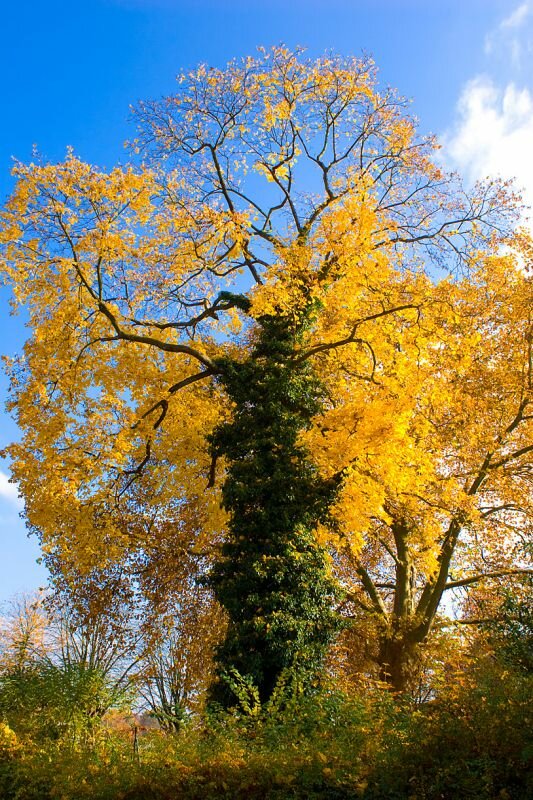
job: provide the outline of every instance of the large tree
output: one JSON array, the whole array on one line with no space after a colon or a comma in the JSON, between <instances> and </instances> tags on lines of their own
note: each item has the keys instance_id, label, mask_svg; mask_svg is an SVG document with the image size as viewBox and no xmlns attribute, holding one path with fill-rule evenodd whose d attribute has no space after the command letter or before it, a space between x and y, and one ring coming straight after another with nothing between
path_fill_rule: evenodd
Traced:
<instances>
[{"instance_id":1,"label":"large tree","mask_svg":"<svg viewBox=\"0 0 533 800\"><path fill-rule=\"evenodd\" d=\"M497 255L508 235L517 201L496 181L477 186L469 193L434 163L435 140L419 136L403 100L390 90L380 92L370 59L327 57L313 61L277 47L219 70L203 67L179 77L175 95L137 108L139 134L132 144L143 163L105 173L68 154L64 163L18 165L16 188L2 215L3 269L13 284L16 302L28 310L31 332L23 356L12 364L12 405L24 437L9 450L30 523L40 532L44 548L85 570L123 559L160 557L171 523L184 537L186 552L219 547L210 581L230 620L219 656L220 670L235 668L255 681L266 698L283 669L315 675L339 624L332 608L337 590L331 574L348 550L375 613L387 612L365 558L378 565L377 541L392 560L400 589L390 620L413 603L404 587L421 587L425 632L431 625L471 503L492 468L523 463L531 448L520 440L511 454L508 437L522 436L528 399L506 420L519 390L516 385L491 399L492 416L479 420L478 462L468 461L469 479L450 455L448 435L460 436L461 425L441 402L436 420L430 419L440 377L453 395L453 359L457 357L464 386L476 384L477 351L489 370L499 321L487 316L480 339L472 339L472 314L482 311L487 276L509 270L517 297L531 289L511 256ZM422 515L414 499L417 476L432 490L433 515ZM508 480L495 490L508 508ZM469 392L459 389L450 401L462 403ZM383 665L392 664L384 636ZM395 683L392 666L383 671Z\"/></svg>"}]
</instances>

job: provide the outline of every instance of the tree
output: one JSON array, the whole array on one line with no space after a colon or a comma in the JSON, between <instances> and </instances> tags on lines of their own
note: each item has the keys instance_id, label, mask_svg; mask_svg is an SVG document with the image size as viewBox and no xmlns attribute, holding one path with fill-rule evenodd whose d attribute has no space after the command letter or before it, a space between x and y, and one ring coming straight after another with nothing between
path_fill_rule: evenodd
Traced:
<instances>
[{"instance_id":1,"label":"tree","mask_svg":"<svg viewBox=\"0 0 533 800\"><path fill-rule=\"evenodd\" d=\"M533 611L531 593L533 578L532 571L524 569L521 574L517 570L514 575L501 575L489 586L487 581L478 583L464 600L465 614L460 623L466 625L472 649L487 653L490 659L500 665L506 672L510 670L528 675L533 671ZM527 542L518 550L523 564L531 561L531 543Z\"/></svg>"},{"instance_id":2,"label":"tree","mask_svg":"<svg viewBox=\"0 0 533 800\"><path fill-rule=\"evenodd\" d=\"M500 658L504 663L530 674L533 670L533 618L531 598L531 579L528 586L529 592L524 599L518 599L508 592L503 600L501 617L488 625L489 634Z\"/></svg>"},{"instance_id":3,"label":"tree","mask_svg":"<svg viewBox=\"0 0 533 800\"><path fill-rule=\"evenodd\" d=\"M107 616L99 615L82 622L64 608L51 613L44 597L23 597L13 600L4 619L0 657L1 714L18 730L29 731L34 737L57 738L67 731L74 737L93 734L95 726L110 709L124 704L131 685L136 659L124 632L121 637L112 627Z\"/></svg>"},{"instance_id":4,"label":"tree","mask_svg":"<svg viewBox=\"0 0 533 800\"><path fill-rule=\"evenodd\" d=\"M164 614L151 612L148 625L144 625L143 654L139 670L138 691L150 713L155 717L164 730L177 731L191 714L199 712L203 708L209 688L213 680L213 650L220 640L224 628L221 609L215 602L210 592L193 581L184 581L175 592L173 602Z\"/></svg>"},{"instance_id":5,"label":"tree","mask_svg":"<svg viewBox=\"0 0 533 800\"><path fill-rule=\"evenodd\" d=\"M235 668L254 680L265 698L283 669L302 669L309 686L340 623L330 609L335 596L331 551L357 553L367 530L375 548L376 527L386 523L403 550L393 561L411 577L413 567L402 555L407 540L424 553L428 630L458 542L463 496L446 534L440 516L421 535L389 490L420 468L429 483L431 471L447 471L445 456L427 465L419 451L411 467L411 443L418 437L417 395L444 343L446 354L462 351L463 333L455 318L464 291L484 293L482 273L509 270L520 281L512 256L495 256L508 233L518 203L506 187L491 181L468 192L432 162L436 142L419 136L402 100L392 91L379 92L372 60L332 57L309 61L280 47L218 70L203 66L179 79L176 95L138 107L139 136L132 145L146 160L140 165L103 173L69 154L63 164L16 166L17 186L3 214L4 271L14 287L16 302L28 309L32 332L23 357L12 364L12 407L25 436L10 452L30 523L40 532L44 546L84 569L150 549L154 537L168 529L154 508L169 508L185 534L222 547L210 577L216 595L229 615L227 634L218 656L220 670ZM357 555L355 566L377 614L381 606L363 562ZM136 508L137 489L148 503ZM428 362L419 372L421 351Z\"/></svg>"},{"instance_id":6,"label":"tree","mask_svg":"<svg viewBox=\"0 0 533 800\"><path fill-rule=\"evenodd\" d=\"M20 671L35 659L44 657L48 650L46 631L47 631L47 620L43 610L41 598L35 596L21 595L15 597L3 607L0 635L0 642L1 664L3 670Z\"/></svg>"},{"instance_id":7,"label":"tree","mask_svg":"<svg viewBox=\"0 0 533 800\"><path fill-rule=\"evenodd\" d=\"M349 606L357 627L371 644L370 660L379 666L380 676L401 691L416 683L419 650L431 634L443 596L483 584L489 592L501 577L516 581L532 570L530 560L524 554L523 542L530 539L532 522L531 455L533 448L531 279L508 258L495 255L468 277L454 283L433 287L434 323L426 307L424 325L430 336L416 339L416 352L407 350L410 343L391 330L388 335L396 338L397 351L388 363L382 359L376 397L390 397L389 442L393 463L381 457L366 464L365 475L371 491L382 491L382 507L368 518L363 546L346 539L338 570L349 589ZM444 291L454 314L442 316L440 291ZM523 264L530 258L528 238L515 246L524 246ZM362 398L351 398L354 415Z\"/></svg>"}]
</instances>

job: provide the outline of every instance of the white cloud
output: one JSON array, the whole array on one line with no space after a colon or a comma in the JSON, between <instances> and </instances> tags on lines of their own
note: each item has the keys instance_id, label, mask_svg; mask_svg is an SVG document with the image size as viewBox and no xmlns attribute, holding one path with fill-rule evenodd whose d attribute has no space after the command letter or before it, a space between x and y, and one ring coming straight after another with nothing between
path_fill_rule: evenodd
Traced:
<instances>
[{"instance_id":1,"label":"white cloud","mask_svg":"<svg viewBox=\"0 0 533 800\"><path fill-rule=\"evenodd\" d=\"M456 168L470 181L489 177L516 178L516 188L523 190L523 197L527 205L533 205L533 93L527 88L519 88L512 82L501 90L489 77L478 77L466 84L458 103L456 124L443 139L445 160Z\"/></svg>"},{"instance_id":2,"label":"white cloud","mask_svg":"<svg viewBox=\"0 0 533 800\"><path fill-rule=\"evenodd\" d=\"M14 506L19 509L22 508L23 503L21 499L19 498L17 485L9 482L8 476L4 473L0 471L0 500L6 501L9 505Z\"/></svg>"},{"instance_id":3,"label":"white cloud","mask_svg":"<svg viewBox=\"0 0 533 800\"><path fill-rule=\"evenodd\" d=\"M519 6L507 17L502 21L499 27L502 29L509 28L516 28L522 26L531 9L529 2L524 2Z\"/></svg>"},{"instance_id":4,"label":"white cloud","mask_svg":"<svg viewBox=\"0 0 533 800\"><path fill-rule=\"evenodd\" d=\"M498 26L485 37L484 51L487 56L499 56L510 62L514 68L519 69L524 65L524 55L532 52L533 46L531 34L531 27L526 24L533 11L533 0L528 0L516 8L511 14L502 20Z\"/></svg>"}]
</instances>

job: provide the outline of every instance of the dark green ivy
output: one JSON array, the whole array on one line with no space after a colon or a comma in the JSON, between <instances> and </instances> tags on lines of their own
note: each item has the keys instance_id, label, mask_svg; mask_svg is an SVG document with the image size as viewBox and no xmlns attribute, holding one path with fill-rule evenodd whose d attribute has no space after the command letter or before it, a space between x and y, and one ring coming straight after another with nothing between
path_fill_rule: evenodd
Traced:
<instances>
[{"instance_id":1,"label":"dark green ivy","mask_svg":"<svg viewBox=\"0 0 533 800\"><path fill-rule=\"evenodd\" d=\"M263 317L254 349L244 362L227 359L220 361L220 381L235 407L232 420L219 426L211 438L212 454L227 458L228 469L223 488L223 504L230 515L229 534L210 579L215 595L229 615L229 628L217 654L218 675L235 670L257 687L262 701L268 699L281 674L295 676L310 688L319 674L329 645L341 625L333 606L337 588L328 568L327 554L317 543L314 533L318 521L325 521L341 480L326 481L320 477L298 435L310 425L312 417L320 411L324 400L322 387L309 362L296 359L305 326L294 326L282 317ZM212 698L227 707L236 703L232 691L222 679L213 686Z\"/></svg>"}]
</instances>

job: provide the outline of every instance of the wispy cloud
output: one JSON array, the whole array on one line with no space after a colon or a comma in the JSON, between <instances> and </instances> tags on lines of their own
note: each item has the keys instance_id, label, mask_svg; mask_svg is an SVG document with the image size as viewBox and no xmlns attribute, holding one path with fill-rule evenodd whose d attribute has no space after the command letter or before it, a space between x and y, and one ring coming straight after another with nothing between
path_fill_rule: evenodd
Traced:
<instances>
[{"instance_id":1,"label":"wispy cloud","mask_svg":"<svg viewBox=\"0 0 533 800\"><path fill-rule=\"evenodd\" d=\"M19 498L18 493L17 485L9 482L9 477L0 470L0 502L1 500L20 511L23 505L23 501Z\"/></svg>"},{"instance_id":2,"label":"wispy cloud","mask_svg":"<svg viewBox=\"0 0 533 800\"><path fill-rule=\"evenodd\" d=\"M524 23L531 10L530 3L528 2L524 2L519 6L507 17L500 23L500 29L511 28L518 28Z\"/></svg>"},{"instance_id":3,"label":"wispy cloud","mask_svg":"<svg viewBox=\"0 0 533 800\"><path fill-rule=\"evenodd\" d=\"M524 202L533 206L533 161L531 154L533 143L533 93L527 88L518 88L512 83L501 89L488 77L479 77L466 84L458 103L456 124L444 139L444 151L447 159L471 181L491 176L516 179L516 188L523 189Z\"/></svg>"},{"instance_id":4,"label":"wispy cloud","mask_svg":"<svg viewBox=\"0 0 533 800\"><path fill-rule=\"evenodd\" d=\"M531 54L533 49L531 31L531 27L528 23L533 15L533 0L527 0L521 4L508 16L501 21L496 28L487 34L485 38L484 51L487 56L499 55L510 61L515 68L521 68L524 64L524 55Z\"/></svg>"},{"instance_id":5,"label":"wispy cloud","mask_svg":"<svg viewBox=\"0 0 533 800\"><path fill-rule=\"evenodd\" d=\"M531 156L533 144L533 76L529 67L530 58L524 56L533 54L533 0L522 0L485 36L486 73L472 78L465 83L457 103L454 122L443 138L443 155L448 165L456 168L470 181L491 177L514 178L516 190L521 191L526 206L533 207L533 160Z\"/></svg>"}]
</instances>

